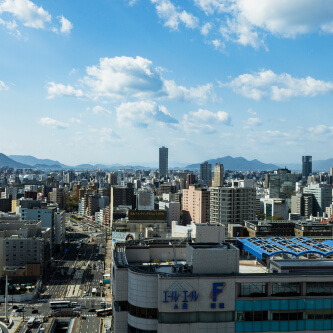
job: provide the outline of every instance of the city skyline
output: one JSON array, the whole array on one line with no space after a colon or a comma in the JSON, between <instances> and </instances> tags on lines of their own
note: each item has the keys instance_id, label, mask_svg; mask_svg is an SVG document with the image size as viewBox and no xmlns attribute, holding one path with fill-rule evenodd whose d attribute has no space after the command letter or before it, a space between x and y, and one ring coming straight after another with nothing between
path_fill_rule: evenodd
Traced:
<instances>
[{"instance_id":1,"label":"city skyline","mask_svg":"<svg viewBox=\"0 0 333 333\"><path fill-rule=\"evenodd\" d=\"M189 0L182 2L174 0L143 0L101 1L93 6L87 1L75 3L28 0L2 0L0 4L0 37L3 50L0 55L0 115L3 122L0 151L7 155L31 155L41 158L50 158L69 165L85 163L132 164L136 161L157 161L158 148L164 145L169 148L169 160L181 163L200 163L210 159L225 156L241 156L249 160L257 159L265 163L301 163L301 156L313 156L314 160L331 159L333 127L331 112L333 85L333 70L331 66L333 22L333 4L324 0L314 1L302 0L295 3L273 0L269 4L255 0L250 5L244 0Z\"/></svg>"}]
</instances>

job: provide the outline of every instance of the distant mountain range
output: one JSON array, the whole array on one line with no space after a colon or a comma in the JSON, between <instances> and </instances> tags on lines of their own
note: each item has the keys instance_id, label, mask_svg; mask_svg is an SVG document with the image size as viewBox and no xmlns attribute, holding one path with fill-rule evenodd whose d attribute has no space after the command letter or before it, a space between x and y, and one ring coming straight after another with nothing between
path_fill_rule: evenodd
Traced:
<instances>
[{"instance_id":1,"label":"distant mountain range","mask_svg":"<svg viewBox=\"0 0 333 333\"><path fill-rule=\"evenodd\" d=\"M0 166L21 169L48 169L52 170L71 169L79 170L80 169L106 169L115 171L121 169L139 169L143 170L156 169L156 167L152 167L139 165L130 165L114 164L110 165L98 164L94 165L90 164L82 164L75 166L70 166L63 164L58 161L49 159L39 159L33 156L26 155L11 155L7 156L1 153L0 154ZM297 164L293 164L289 163L285 164L279 163L278 164L264 163L256 159L250 161L242 157L238 157L234 158L230 156L226 156L220 158L207 160L212 166L213 169L216 162L223 163L225 170L242 171L271 171L282 167L286 167L293 171L301 171L301 163ZM333 158L324 160L313 161L313 171L328 171L333 165ZM171 168L174 169L186 169L195 171L200 170L200 163L192 164L186 166L182 163L177 164L184 167Z\"/></svg>"},{"instance_id":2,"label":"distant mountain range","mask_svg":"<svg viewBox=\"0 0 333 333\"><path fill-rule=\"evenodd\" d=\"M230 156L225 156L225 157L214 159L206 160L211 164L213 169L216 162L222 163L225 170L242 171L268 171L275 170L279 168L276 164L267 164L259 161L255 159L250 161L242 157L238 157L234 158ZM193 170L200 170L200 163L196 163L198 164L193 164L186 166L186 169Z\"/></svg>"},{"instance_id":3,"label":"distant mountain range","mask_svg":"<svg viewBox=\"0 0 333 333\"><path fill-rule=\"evenodd\" d=\"M31 168L31 166L27 164L23 163L21 163L12 159L1 153L0 154L0 166L12 168L22 169Z\"/></svg>"},{"instance_id":4,"label":"distant mountain range","mask_svg":"<svg viewBox=\"0 0 333 333\"><path fill-rule=\"evenodd\" d=\"M128 169L140 169L142 170L151 169L151 168L138 165L132 166L128 165L114 164L110 165L98 164L94 165L88 164L82 164L75 166L70 166L60 163L59 161L47 159L39 159L33 156L27 155L11 155L7 156L0 153L0 166L2 166L20 169L48 169L52 170L69 169L76 169L74 170L83 169L107 169L111 170Z\"/></svg>"}]
</instances>

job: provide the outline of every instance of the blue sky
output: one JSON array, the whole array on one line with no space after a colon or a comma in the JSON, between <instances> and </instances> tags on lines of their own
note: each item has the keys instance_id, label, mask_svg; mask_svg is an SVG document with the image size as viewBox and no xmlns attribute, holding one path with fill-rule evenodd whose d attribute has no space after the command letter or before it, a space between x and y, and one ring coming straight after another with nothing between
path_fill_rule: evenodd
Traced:
<instances>
[{"instance_id":1,"label":"blue sky","mask_svg":"<svg viewBox=\"0 0 333 333\"><path fill-rule=\"evenodd\" d=\"M128 0L72 1L0 0L0 112L1 116L0 153L32 155L41 158L52 158L71 165L82 163L126 163L157 164L159 146L169 146L169 160L187 164L228 155L276 163L300 162L302 155L312 155L314 160L332 158L333 130L332 104L333 100L333 2L329 0L272 0L268 1L254 0Z\"/></svg>"}]
</instances>

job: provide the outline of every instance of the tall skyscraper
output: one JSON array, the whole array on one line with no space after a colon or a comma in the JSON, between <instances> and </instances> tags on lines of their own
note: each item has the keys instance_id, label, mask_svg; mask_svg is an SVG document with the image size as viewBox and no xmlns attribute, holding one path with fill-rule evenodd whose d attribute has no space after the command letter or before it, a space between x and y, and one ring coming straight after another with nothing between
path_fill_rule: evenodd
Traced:
<instances>
[{"instance_id":1,"label":"tall skyscraper","mask_svg":"<svg viewBox=\"0 0 333 333\"><path fill-rule=\"evenodd\" d=\"M212 179L212 165L207 162L207 161L201 164L200 165L200 179L203 183L205 185L209 185Z\"/></svg>"},{"instance_id":2,"label":"tall skyscraper","mask_svg":"<svg viewBox=\"0 0 333 333\"><path fill-rule=\"evenodd\" d=\"M224 184L224 168L223 164L219 163L216 163L214 169L214 173L213 186L223 186Z\"/></svg>"},{"instance_id":3,"label":"tall skyscraper","mask_svg":"<svg viewBox=\"0 0 333 333\"><path fill-rule=\"evenodd\" d=\"M302 156L302 178L307 178L312 172L312 156Z\"/></svg>"},{"instance_id":4,"label":"tall skyscraper","mask_svg":"<svg viewBox=\"0 0 333 333\"><path fill-rule=\"evenodd\" d=\"M160 178L166 177L168 174L168 148L167 148L163 146L160 148L159 149L159 170Z\"/></svg>"}]
</instances>

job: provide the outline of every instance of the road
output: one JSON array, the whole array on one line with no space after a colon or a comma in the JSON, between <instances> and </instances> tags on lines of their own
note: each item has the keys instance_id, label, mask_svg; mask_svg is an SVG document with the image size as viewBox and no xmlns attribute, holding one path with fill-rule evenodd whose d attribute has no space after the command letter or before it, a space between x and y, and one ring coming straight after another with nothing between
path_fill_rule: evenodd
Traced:
<instances>
[{"instance_id":1,"label":"road","mask_svg":"<svg viewBox=\"0 0 333 333\"><path fill-rule=\"evenodd\" d=\"M103 286L103 280L105 260L105 235L94 228L87 229L85 224L75 225L66 217L66 227L74 230L67 232L66 236L68 241L64 256L56 262L56 268L50 280L44 286L44 291L40 294L38 298L26 304L23 312L17 312L16 305L9 303L9 314L13 317L23 317L26 319L23 328L19 332L25 332L27 328L27 319L33 316L42 320L43 317L51 315L50 301L71 301L71 309L79 306L83 308L76 312L80 313L82 320L80 328L80 332L86 333L98 332L101 317L97 317L93 309L102 309L101 302L105 302L104 291L109 285ZM0 315L4 315L4 307L0 307ZM93 294L93 289L97 289L97 294ZM35 327L32 332L38 331ZM112 306L108 303L107 307ZM77 303L72 305L72 302Z\"/></svg>"}]
</instances>

